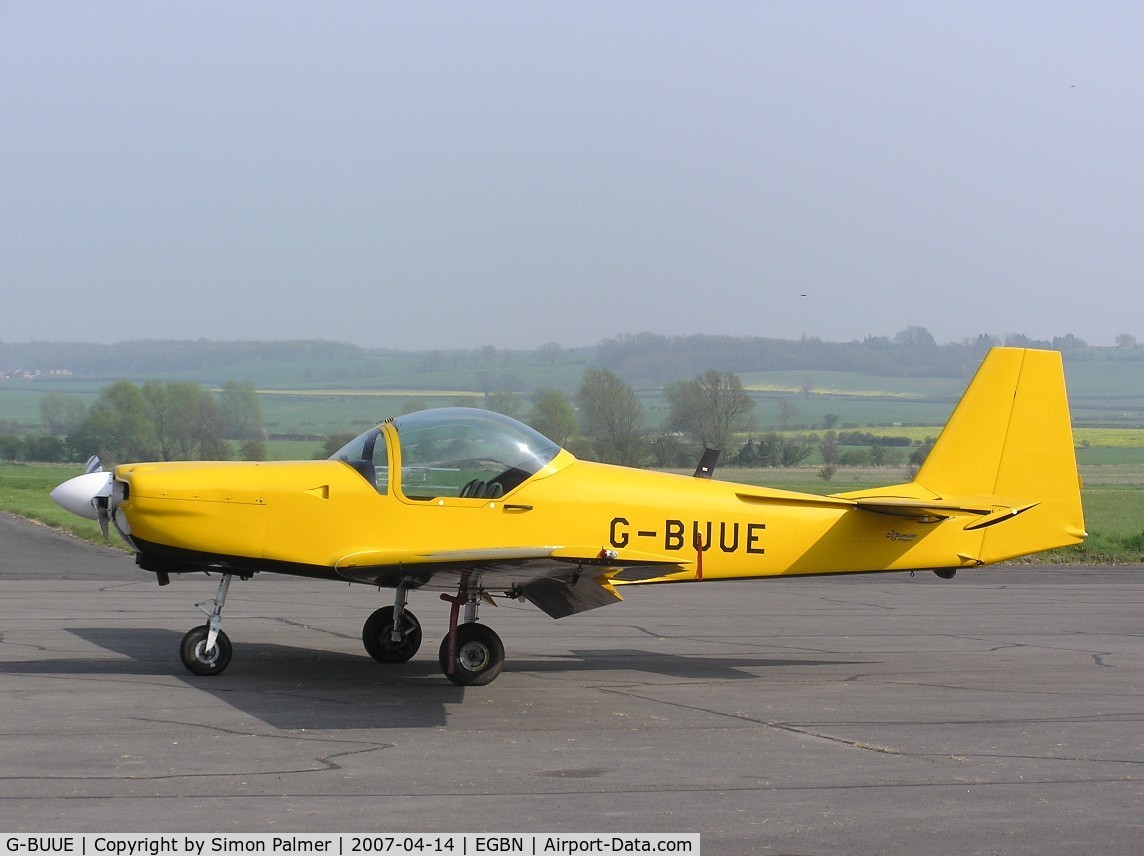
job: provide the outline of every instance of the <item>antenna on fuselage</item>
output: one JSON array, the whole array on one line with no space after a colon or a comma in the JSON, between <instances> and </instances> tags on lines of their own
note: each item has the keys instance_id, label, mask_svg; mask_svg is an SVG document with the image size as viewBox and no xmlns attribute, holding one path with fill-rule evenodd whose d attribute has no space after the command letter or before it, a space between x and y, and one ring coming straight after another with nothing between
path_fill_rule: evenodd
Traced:
<instances>
[{"instance_id":1,"label":"antenna on fuselage","mask_svg":"<svg viewBox=\"0 0 1144 856\"><path fill-rule=\"evenodd\" d=\"M694 474L694 477L699 478L710 479L712 475L721 452L717 449L705 448Z\"/></svg>"}]
</instances>

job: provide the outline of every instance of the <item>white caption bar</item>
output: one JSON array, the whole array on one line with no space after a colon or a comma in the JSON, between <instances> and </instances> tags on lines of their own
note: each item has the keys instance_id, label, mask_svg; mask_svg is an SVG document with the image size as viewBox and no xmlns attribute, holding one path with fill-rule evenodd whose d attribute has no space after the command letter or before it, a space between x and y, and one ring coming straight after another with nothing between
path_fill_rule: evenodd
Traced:
<instances>
[{"instance_id":1,"label":"white caption bar","mask_svg":"<svg viewBox=\"0 0 1144 856\"><path fill-rule=\"evenodd\" d=\"M404 854L458 856L486 853L577 856L584 854L622 854L637 853L701 855L700 834L586 833L427 834L419 833L331 834L226 834L215 835L166 833L162 834L23 834L2 836L4 854L44 856L217 856L221 854L270 854L286 856L373 856L377 854Z\"/></svg>"}]
</instances>

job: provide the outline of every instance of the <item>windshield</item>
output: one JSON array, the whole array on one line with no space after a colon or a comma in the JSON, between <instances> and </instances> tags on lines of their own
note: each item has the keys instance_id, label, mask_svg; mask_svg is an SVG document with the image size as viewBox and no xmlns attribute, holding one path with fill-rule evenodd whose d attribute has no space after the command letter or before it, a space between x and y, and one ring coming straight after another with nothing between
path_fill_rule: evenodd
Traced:
<instances>
[{"instance_id":1,"label":"windshield","mask_svg":"<svg viewBox=\"0 0 1144 856\"><path fill-rule=\"evenodd\" d=\"M401 458L401 490L410 499L430 499L440 497L462 497L495 498L510 492L553 460L560 451L559 446L529 427L506 416L494 412L467 408L441 408L408 414L392 420L399 438Z\"/></svg>"},{"instance_id":2,"label":"windshield","mask_svg":"<svg viewBox=\"0 0 1144 856\"><path fill-rule=\"evenodd\" d=\"M344 461L356 470L382 494L387 493L388 481L388 461L385 437L379 427L375 427L355 438L332 455L330 459Z\"/></svg>"}]
</instances>

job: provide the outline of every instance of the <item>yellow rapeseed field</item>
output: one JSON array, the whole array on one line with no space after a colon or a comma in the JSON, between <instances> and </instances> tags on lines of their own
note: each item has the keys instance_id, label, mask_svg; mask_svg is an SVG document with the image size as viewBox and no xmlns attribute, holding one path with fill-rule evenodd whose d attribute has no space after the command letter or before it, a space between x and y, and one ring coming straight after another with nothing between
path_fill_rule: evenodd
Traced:
<instances>
[{"instance_id":1,"label":"yellow rapeseed field","mask_svg":"<svg viewBox=\"0 0 1144 856\"><path fill-rule=\"evenodd\" d=\"M1073 430L1075 444L1082 447L1105 448L1144 448L1144 428L1106 428L1078 427ZM906 437L915 442L921 442L930 437L936 437L942 429L937 426L889 426L885 427L862 427L854 429L835 429L835 432L852 430L876 436ZM825 429L778 432L790 436L812 433L823 434Z\"/></svg>"}]
</instances>

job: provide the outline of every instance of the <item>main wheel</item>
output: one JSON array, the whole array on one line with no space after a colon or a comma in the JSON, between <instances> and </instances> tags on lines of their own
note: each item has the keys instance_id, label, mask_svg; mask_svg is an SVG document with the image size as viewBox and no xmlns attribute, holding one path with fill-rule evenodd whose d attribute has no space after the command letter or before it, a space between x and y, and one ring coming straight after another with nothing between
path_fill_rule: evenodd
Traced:
<instances>
[{"instance_id":1,"label":"main wheel","mask_svg":"<svg viewBox=\"0 0 1144 856\"><path fill-rule=\"evenodd\" d=\"M189 630L183 637L180 648L180 656L185 667L193 674L203 676L217 675L226 669L231 659L233 649L230 640L224 632L219 631L213 648L208 651L206 645L209 629L205 624Z\"/></svg>"},{"instance_id":2,"label":"main wheel","mask_svg":"<svg viewBox=\"0 0 1144 856\"><path fill-rule=\"evenodd\" d=\"M362 634L363 645L371 657L382 663L399 663L406 662L416 654L422 641L422 630L419 622L412 612L407 609L403 610L401 621L401 640L395 643L392 638L394 606L388 606L375 610L364 623Z\"/></svg>"},{"instance_id":3,"label":"main wheel","mask_svg":"<svg viewBox=\"0 0 1144 856\"><path fill-rule=\"evenodd\" d=\"M453 683L462 686L481 686L489 684L500 674L505 656L503 644L498 635L487 626L473 622L458 625L456 633L456 649L452 672L449 668L449 636L443 639L439 653L439 660L442 670Z\"/></svg>"}]
</instances>

